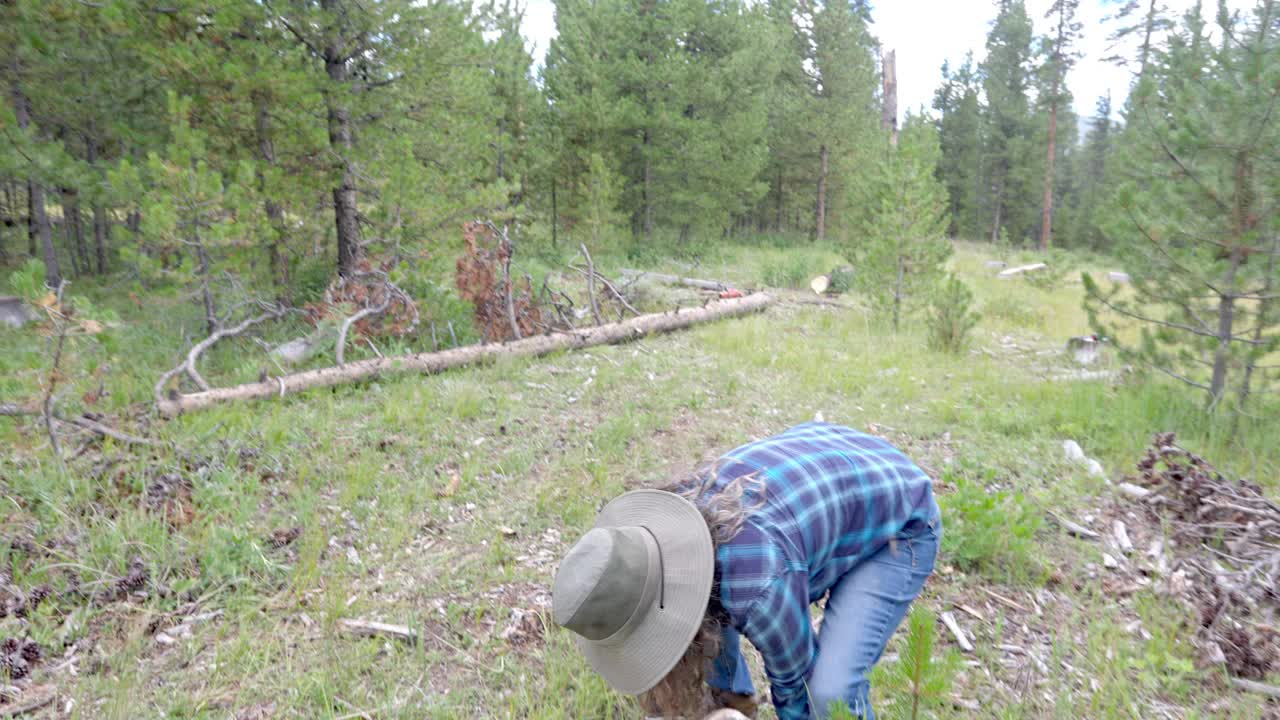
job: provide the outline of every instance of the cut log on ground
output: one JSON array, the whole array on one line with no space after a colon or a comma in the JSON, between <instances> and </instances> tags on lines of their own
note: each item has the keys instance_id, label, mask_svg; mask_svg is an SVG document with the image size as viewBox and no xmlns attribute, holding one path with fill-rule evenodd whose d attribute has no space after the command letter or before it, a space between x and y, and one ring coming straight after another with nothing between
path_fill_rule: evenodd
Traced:
<instances>
[{"instance_id":1,"label":"cut log on ground","mask_svg":"<svg viewBox=\"0 0 1280 720\"><path fill-rule=\"evenodd\" d=\"M681 277L672 275L626 269L620 270L624 276L644 278L649 278L661 283L686 286L704 290L720 292L731 289L732 285L720 281Z\"/></svg>"},{"instance_id":2,"label":"cut log on ground","mask_svg":"<svg viewBox=\"0 0 1280 720\"><path fill-rule=\"evenodd\" d=\"M1047 263L1033 263L1031 264L1008 268L997 273L997 278L1007 278L1028 272L1032 272L1043 269L1047 267Z\"/></svg>"},{"instance_id":3,"label":"cut log on ground","mask_svg":"<svg viewBox=\"0 0 1280 720\"><path fill-rule=\"evenodd\" d=\"M501 344L497 343L459 347L437 352L385 357L352 362L340 367L330 367L270 378L265 381L157 399L157 407L163 415L174 416L184 412L205 408L220 402L273 397L308 389L346 384L384 375L407 372L431 374L454 368L489 362L501 357L526 356L536 357L558 351L631 341L645 336L684 328L710 321L744 315L764 309L773 299L767 294L757 293L741 298L709 302L706 306L645 315L614 323L578 330L532 337Z\"/></svg>"}]
</instances>

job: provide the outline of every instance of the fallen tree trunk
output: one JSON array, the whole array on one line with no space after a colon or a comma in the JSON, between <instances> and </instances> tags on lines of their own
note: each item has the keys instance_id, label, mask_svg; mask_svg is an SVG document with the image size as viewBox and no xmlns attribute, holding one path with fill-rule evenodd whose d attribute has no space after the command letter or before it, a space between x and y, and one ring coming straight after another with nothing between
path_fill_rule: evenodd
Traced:
<instances>
[{"instance_id":1,"label":"fallen tree trunk","mask_svg":"<svg viewBox=\"0 0 1280 720\"><path fill-rule=\"evenodd\" d=\"M651 278L662 283L692 287L699 289L719 292L731 289L730 285L720 281L681 277L673 275L628 269L624 269L620 272L626 276Z\"/></svg>"},{"instance_id":2,"label":"fallen tree trunk","mask_svg":"<svg viewBox=\"0 0 1280 720\"><path fill-rule=\"evenodd\" d=\"M531 337L502 344L496 343L465 346L441 351L370 359L271 378L265 381L157 399L157 407L163 415L174 416L183 412L205 408L220 402L272 397L309 389L350 383L387 374L403 372L437 373L449 369L488 362L500 357L545 355L556 351L625 342L651 334L667 332L714 320L738 316L761 310L773 300L761 292L744 297L711 302L701 307L678 309L670 312L644 315L615 323L565 332Z\"/></svg>"}]
</instances>

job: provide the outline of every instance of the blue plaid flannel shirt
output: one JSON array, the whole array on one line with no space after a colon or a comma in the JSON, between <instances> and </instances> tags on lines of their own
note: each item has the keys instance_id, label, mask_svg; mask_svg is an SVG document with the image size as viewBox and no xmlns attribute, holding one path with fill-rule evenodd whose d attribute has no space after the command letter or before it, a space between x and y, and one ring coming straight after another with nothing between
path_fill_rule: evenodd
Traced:
<instances>
[{"instance_id":1,"label":"blue plaid flannel shirt","mask_svg":"<svg viewBox=\"0 0 1280 720\"><path fill-rule=\"evenodd\" d=\"M810 604L820 599L843 575L910 527L931 521L934 507L930 478L898 450L882 439L833 424L810 422L735 449L719 459L709 492L743 475L756 473L764 483L764 503L750 516L739 535L718 549L716 567L720 602L732 625L750 640L762 655L779 720L800 720L810 717L805 683L816 659L817 645L809 614Z\"/></svg>"}]
</instances>

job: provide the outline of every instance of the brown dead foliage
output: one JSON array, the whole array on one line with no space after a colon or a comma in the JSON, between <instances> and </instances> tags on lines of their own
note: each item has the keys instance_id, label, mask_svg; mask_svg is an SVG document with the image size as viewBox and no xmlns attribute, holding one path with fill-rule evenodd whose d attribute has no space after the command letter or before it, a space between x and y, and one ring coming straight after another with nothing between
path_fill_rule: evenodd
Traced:
<instances>
[{"instance_id":1,"label":"brown dead foliage","mask_svg":"<svg viewBox=\"0 0 1280 720\"><path fill-rule=\"evenodd\" d=\"M1177 445L1174 433L1156 434L1154 442L1137 465L1138 474L1131 480L1151 492L1139 501L1151 526L1144 532L1160 543L1161 527L1169 527L1173 561L1165 570L1168 574L1162 587L1195 610L1200 621L1196 640L1207 662L1224 665L1235 676L1259 679L1280 668L1280 544L1280 506L1266 498L1257 484L1223 475L1202 458Z\"/></svg>"},{"instance_id":2,"label":"brown dead foliage","mask_svg":"<svg viewBox=\"0 0 1280 720\"><path fill-rule=\"evenodd\" d=\"M322 301L305 305L307 318L315 326L327 319L340 319L355 311L387 305L383 311L365 317L353 324L355 332L363 336L402 336L414 330L419 320L418 309L413 300L388 279L388 274L394 266L394 262L384 262L375 267L369 259L362 259L350 276L337 278L327 287Z\"/></svg>"},{"instance_id":3,"label":"brown dead foliage","mask_svg":"<svg viewBox=\"0 0 1280 720\"><path fill-rule=\"evenodd\" d=\"M486 342L498 342L517 339L513 331L511 317L513 313L520 337L527 337L538 333L544 326L542 313L536 302L531 282L525 277L522 286L510 279L510 264L514 251L510 241L495 231L489 223L469 222L464 225L464 253L456 262L455 282L462 298L472 303L475 309L474 323ZM511 300L511 313L508 312L508 296Z\"/></svg>"}]
</instances>

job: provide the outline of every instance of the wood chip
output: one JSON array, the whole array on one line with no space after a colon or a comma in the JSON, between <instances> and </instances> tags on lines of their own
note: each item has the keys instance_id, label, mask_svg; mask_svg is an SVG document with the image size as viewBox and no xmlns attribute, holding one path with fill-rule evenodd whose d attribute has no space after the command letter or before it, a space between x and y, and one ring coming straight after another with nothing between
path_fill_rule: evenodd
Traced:
<instances>
[{"instance_id":1,"label":"wood chip","mask_svg":"<svg viewBox=\"0 0 1280 720\"><path fill-rule=\"evenodd\" d=\"M1151 490L1126 482L1121 482L1116 485L1117 490L1121 493L1133 499L1140 500L1144 499L1151 494Z\"/></svg>"},{"instance_id":2,"label":"wood chip","mask_svg":"<svg viewBox=\"0 0 1280 720\"><path fill-rule=\"evenodd\" d=\"M986 588L980 588L987 594L997 601L1010 607L1025 613L1030 612L1030 610L1015 601Z\"/></svg>"},{"instance_id":3,"label":"wood chip","mask_svg":"<svg viewBox=\"0 0 1280 720\"><path fill-rule=\"evenodd\" d=\"M960 610L981 621L985 621L985 619L981 612L976 609L962 603L956 603L955 607Z\"/></svg>"},{"instance_id":4,"label":"wood chip","mask_svg":"<svg viewBox=\"0 0 1280 720\"><path fill-rule=\"evenodd\" d=\"M418 636L416 632L407 626L357 619L344 619L338 621L339 627L343 632L362 637L388 637L411 643L417 642Z\"/></svg>"},{"instance_id":5,"label":"wood chip","mask_svg":"<svg viewBox=\"0 0 1280 720\"><path fill-rule=\"evenodd\" d=\"M1074 522L1060 516L1054 513L1048 513L1054 520L1072 535L1085 539L1092 540L1098 540L1101 536L1096 532Z\"/></svg>"},{"instance_id":6,"label":"wood chip","mask_svg":"<svg viewBox=\"0 0 1280 720\"><path fill-rule=\"evenodd\" d=\"M940 618L954 637L961 648L965 652L973 652L974 648L957 622L951 612L947 611L940 614Z\"/></svg>"},{"instance_id":7,"label":"wood chip","mask_svg":"<svg viewBox=\"0 0 1280 720\"><path fill-rule=\"evenodd\" d=\"M1112 531L1117 543L1118 548L1124 553L1128 554L1133 552L1134 548L1133 544L1127 532L1127 528L1123 521L1117 519L1113 523Z\"/></svg>"}]
</instances>

